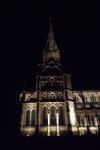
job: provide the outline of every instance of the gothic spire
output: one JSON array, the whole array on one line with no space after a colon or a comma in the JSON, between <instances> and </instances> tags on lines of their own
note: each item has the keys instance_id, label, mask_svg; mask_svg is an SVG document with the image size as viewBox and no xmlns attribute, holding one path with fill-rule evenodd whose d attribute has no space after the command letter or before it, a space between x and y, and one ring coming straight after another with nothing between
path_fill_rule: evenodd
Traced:
<instances>
[{"instance_id":1,"label":"gothic spire","mask_svg":"<svg viewBox=\"0 0 100 150\"><path fill-rule=\"evenodd\" d=\"M60 56L60 52L55 41L54 32L53 33L53 28L51 20L51 19L50 17L50 21L48 35L47 40L45 48L43 52L43 56L42 69L43 69L42 72L48 68L52 70L54 70L54 68L58 68L56 69L61 70L60 68L61 68Z\"/></svg>"},{"instance_id":2,"label":"gothic spire","mask_svg":"<svg viewBox=\"0 0 100 150\"><path fill-rule=\"evenodd\" d=\"M54 33L52 24L52 20L50 16L50 21L48 34L47 41L45 49L48 50L54 50L58 49L55 41Z\"/></svg>"}]
</instances>

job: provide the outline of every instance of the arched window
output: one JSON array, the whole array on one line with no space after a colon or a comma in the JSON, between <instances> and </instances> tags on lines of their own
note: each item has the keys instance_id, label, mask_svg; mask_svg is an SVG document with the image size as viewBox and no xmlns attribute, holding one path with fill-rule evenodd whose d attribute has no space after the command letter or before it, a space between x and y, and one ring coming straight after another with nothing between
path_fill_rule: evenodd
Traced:
<instances>
[{"instance_id":1,"label":"arched window","mask_svg":"<svg viewBox=\"0 0 100 150\"><path fill-rule=\"evenodd\" d=\"M35 110L33 109L31 113L31 125L34 126L35 126Z\"/></svg>"},{"instance_id":2,"label":"arched window","mask_svg":"<svg viewBox=\"0 0 100 150\"><path fill-rule=\"evenodd\" d=\"M90 115L88 113L87 117L88 121L88 125L91 126L91 124Z\"/></svg>"},{"instance_id":3,"label":"arched window","mask_svg":"<svg viewBox=\"0 0 100 150\"><path fill-rule=\"evenodd\" d=\"M53 106L51 106L51 115L50 119L51 117L51 123L50 121L51 125L56 125L56 108Z\"/></svg>"},{"instance_id":4,"label":"arched window","mask_svg":"<svg viewBox=\"0 0 100 150\"><path fill-rule=\"evenodd\" d=\"M49 80L51 86L55 85L54 84L55 79L54 79L52 76Z\"/></svg>"},{"instance_id":5,"label":"arched window","mask_svg":"<svg viewBox=\"0 0 100 150\"><path fill-rule=\"evenodd\" d=\"M83 116L81 120L82 124L82 127L86 126L85 125L84 118Z\"/></svg>"},{"instance_id":6,"label":"arched window","mask_svg":"<svg viewBox=\"0 0 100 150\"><path fill-rule=\"evenodd\" d=\"M30 124L30 112L29 108L26 112L26 126L29 126Z\"/></svg>"},{"instance_id":7,"label":"arched window","mask_svg":"<svg viewBox=\"0 0 100 150\"><path fill-rule=\"evenodd\" d=\"M58 95L58 99L62 100L63 97L61 92L59 92Z\"/></svg>"},{"instance_id":8,"label":"arched window","mask_svg":"<svg viewBox=\"0 0 100 150\"><path fill-rule=\"evenodd\" d=\"M50 99L55 99L55 94L56 93L52 92L50 94Z\"/></svg>"},{"instance_id":9,"label":"arched window","mask_svg":"<svg viewBox=\"0 0 100 150\"><path fill-rule=\"evenodd\" d=\"M42 113L43 117L43 125L48 125L48 117L47 106L44 106L43 109L43 115Z\"/></svg>"},{"instance_id":10,"label":"arched window","mask_svg":"<svg viewBox=\"0 0 100 150\"><path fill-rule=\"evenodd\" d=\"M92 114L91 117L92 126L95 126L95 122L94 117Z\"/></svg>"},{"instance_id":11,"label":"arched window","mask_svg":"<svg viewBox=\"0 0 100 150\"><path fill-rule=\"evenodd\" d=\"M80 126L81 126L80 117L80 115L77 115L77 125Z\"/></svg>"},{"instance_id":12,"label":"arched window","mask_svg":"<svg viewBox=\"0 0 100 150\"><path fill-rule=\"evenodd\" d=\"M59 106L58 110L59 114L59 125L63 125L63 110L62 106Z\"/></svg>"},{"instance_id":13,"label":"arched window","mask_svg":"<svg viewBox=\"0 0 100 150\"><path fill-rule=\"evenodd\" d=\"M47 99L47 93L43 93L43 99Z\"/></svg>"}]
</instances>

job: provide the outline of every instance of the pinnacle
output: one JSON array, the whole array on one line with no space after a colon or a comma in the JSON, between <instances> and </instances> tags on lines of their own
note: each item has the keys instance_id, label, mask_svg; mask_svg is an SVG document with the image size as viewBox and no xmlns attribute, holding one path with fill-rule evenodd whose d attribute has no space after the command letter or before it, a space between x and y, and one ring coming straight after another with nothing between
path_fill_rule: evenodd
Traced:
<instances>
[{"instance_id":1,"label":"pinnacle","mask_svg":"<svg viewBox=\"0 0 100 150\"><path fill-rule=\"evenodd\" d=\"M52 18L50 16L49 21L50 19L49 28L49 29L47 41L46 46L46 50L53 50L57 49L57 46L55 40L53 28L52 23Z\"/></svg>"}]
</instances>

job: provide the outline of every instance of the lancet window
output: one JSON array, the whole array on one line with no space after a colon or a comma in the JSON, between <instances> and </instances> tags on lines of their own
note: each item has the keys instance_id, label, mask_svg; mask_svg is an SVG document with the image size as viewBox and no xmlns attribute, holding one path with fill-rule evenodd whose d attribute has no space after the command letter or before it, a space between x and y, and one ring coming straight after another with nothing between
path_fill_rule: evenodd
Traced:
<instances>
[{"instance_id":1,"label":"lancet window","mask_svg":"<svg viewBox=\"0 0 100 150\"><path fill-rule=\"evenodd\" d=\"M31 125L34 126L35 124L35 112L34 108L31 112Z\"/></svg>"},{"instance_id":2,"label":"lancet window","mask_svg":"<svg viewBox=\"0 0 100 150\"><path fill-rule=\"evenodd\" d=\"M52 125L56 125L56 110L55 106L51 106L51 112L50 121L51 119L50 124Z\"/></svg>"},{"instance_id":3,"label":"lancet window","mask_svg":"<svg viewBox=\"0 0 100 150\"><path fill-rule=\"evenodd\" d=\"M43 125L47 125L48 123L48 118L47 114L48 116L47 111L47 106L44 106L43 109L43 114L42 112L43 120Z\"/></svg>"},{"instance_id":4,"label":"lancet window","mask_svg":"<svg viewBox=\"0 0 100 150\"><path fill-rule=\"evenodd\" d=\"M30 112L29 108L26 112L26 126L29 126L30 124Z\"/></svg>"},{"instance_id":5,"label":"lancet window","mask_svg":"<svg viewBox=\"0 0 100 150\"><path fill-rule=\"evenodd\" d=\"M63 118L64 120L63 111L63 107L61 106L60 105L58 109L59 115L59 125L63 125L63 120L64 122Z\"/></svg>"}]
</instances>

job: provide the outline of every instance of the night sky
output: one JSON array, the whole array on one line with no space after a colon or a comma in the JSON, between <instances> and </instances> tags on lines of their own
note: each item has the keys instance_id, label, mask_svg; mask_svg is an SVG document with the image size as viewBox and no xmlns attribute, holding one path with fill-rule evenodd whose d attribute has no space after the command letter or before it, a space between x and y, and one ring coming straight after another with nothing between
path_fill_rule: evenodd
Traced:
<instances>
[{"instance_id":1,"label":"night sky","mask_svg":"<svg viewBox=\"0 0 100 150\"><path fill-rule=\"evenodd\" d=\"M55 38L61 54L61 60L64 71L72 76L72 85L74 90L87 89L100 89L100 57L99 53L100 49L100 17L99 4L95 2L81 1L66 1L66 3L62 1L41 1L20 1L22 0L14 2L8 1L6 2L8 3L2 2L0 11L0 64L1 72L0 76L1 88L1 100L0 100L2 108L1 109L2 115L1 116L3 124L1 124L2 128L2 135L8 137L15 133L15 113L16 107L15 105L16 93L26 88L28 90L33 90L35 86L35 82L34 78L37 70L37 64L42 62L42 53L46 43L48 30L49 26L49 18L51 15L55 36Z\"/></svg>"}]
</instances>

